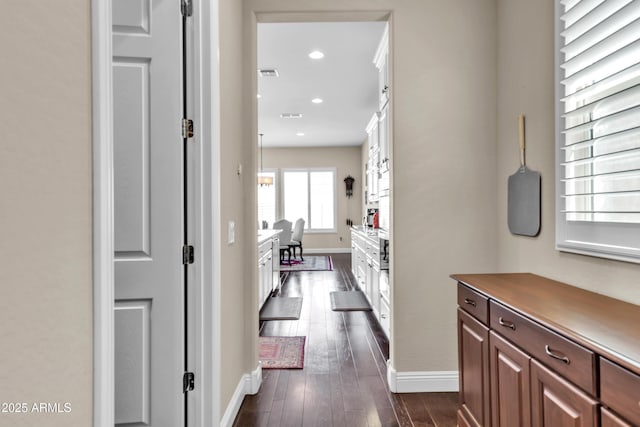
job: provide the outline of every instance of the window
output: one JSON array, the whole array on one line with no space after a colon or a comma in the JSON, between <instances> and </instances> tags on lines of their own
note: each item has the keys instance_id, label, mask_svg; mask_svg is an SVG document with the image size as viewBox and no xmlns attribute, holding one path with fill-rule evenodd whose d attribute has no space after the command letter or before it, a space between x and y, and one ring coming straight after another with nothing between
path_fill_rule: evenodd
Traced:
<instances>
[{"instance_id":1,"label":"window","mask_svg":"<svg viewBox=\"0 0 640 427\"><path fill-rule=\"evenodd\" d=\"M305 221L305 229L309 231L324 231L335 232L335 209L336 205L335 198L335 183L336 169L296 169L296 170L283 170L283 195L284 217L292 221L302 217Z\"/></svg>"},{"instance_id":2,"label":"window","mask_svg":"<svg viewBox=\"0 0 640 427\"><path fill-rule=\"evenodd\" d=\"M557 86L557 142L556 241L557 249L640 263L640 0L557 0Z\"/></svg>"},{"instance_id":3,"label":"window","mask_svg":"<svg viewBox=\"0 0 640 427\"><path fill-rule=\"evenodd\" d=\"M265 170L259 174L273 178L273 185L262 186L258 185L257 195L258 205L258 218L259 228L263 228L263 223L267 222L267 228L271 228L276 220L277 216L277 174L275 170Z\"/></svg>"}]
</instances>

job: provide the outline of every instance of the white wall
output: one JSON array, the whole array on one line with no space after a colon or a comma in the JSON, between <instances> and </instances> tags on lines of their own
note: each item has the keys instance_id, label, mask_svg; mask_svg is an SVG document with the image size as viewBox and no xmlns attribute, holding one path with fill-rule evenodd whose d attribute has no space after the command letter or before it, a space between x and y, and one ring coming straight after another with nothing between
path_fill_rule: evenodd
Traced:
<instances>
[{"instance_id":1,"label":"white wall","mask_svg":"<svg viewBox=\"0 0 640 427\"><path fill-rule=\"evenodd\" d=\"M0 414L0 426L89 426L92 422L92 261L91 76L90 2L82 0L64 0L53 2L26 0L17 2L3 2L0 17L0 50L3 58L0 70L0 222L0 402L26 402L30 405L35 402L70 403L72 412L64 414Z\"/></svg>"},{"instance_id":2,"label":"white wall","mask_svg":"<svg viewBox=\"0 0 640 427\"><path fill-rule=\"evenodd\" d=\"M534 2L523 0L498 0L498 79L499 83L498 100L498 170L497 174L498 250L500 271L528 271L568 283L586 289L640 305L639 265L559 252L554 248L555 242L554 89L554 15L553 2ZM540 237L532 238L510 235L506 223L507 177L519 167L519 149L517 143L517 115L521 112L526 115L527 151L527 166L540 172L542 177L542 223Z\"/></svg>"},{"instance_id":3,"label":"white wall","mask_svg":"<svg viewBox=\"0 0 640 427\"><path fill-rule=\"evenodd\" d=\"M257 367L252 355L255 350L250 337L257 336L257 310L253 300L257 301L257 280L252 269L253 263L247 265L246 259L257 259L257 255L251 256L251 249L257 237L252 214L256 205L250 203L251 185L255 185L255 177L252 173L251 155L245 131L246 121L243 115L243 89L242 72L243 61L242 48L243 28L241 24L242 3L235 0L219 0L220 30L220 103L221 107L220 128L221 151L220 180L221 199L220 203L222 231L219 237L221 250L221 367L221 407L224 413L243 375ZM235 244L227 243L227 229L229 221L235 221ZM237 173L239 164L245 172L241 176Z\"/></svg>"}]
</instances>

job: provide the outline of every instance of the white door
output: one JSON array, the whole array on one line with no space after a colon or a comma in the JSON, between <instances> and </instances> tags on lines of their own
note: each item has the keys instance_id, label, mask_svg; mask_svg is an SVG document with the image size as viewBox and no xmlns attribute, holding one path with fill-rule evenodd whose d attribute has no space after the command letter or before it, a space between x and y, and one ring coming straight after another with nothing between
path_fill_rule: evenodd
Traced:
<instances>
[{"instance_id":1,"label":"white door","mask_svg":"<svg viewBox=\"0 0 640 427\"><path fill-rule=\"evenodd\" d=\"M185 369L184 273L182 253L184 227L181 118L182 114L182 45L182 19L179 0L113 0L114 209L115 261L115 423L130 426L182 426L185 419L185 396L182 382Z\"/></svg>"}]
</instances>

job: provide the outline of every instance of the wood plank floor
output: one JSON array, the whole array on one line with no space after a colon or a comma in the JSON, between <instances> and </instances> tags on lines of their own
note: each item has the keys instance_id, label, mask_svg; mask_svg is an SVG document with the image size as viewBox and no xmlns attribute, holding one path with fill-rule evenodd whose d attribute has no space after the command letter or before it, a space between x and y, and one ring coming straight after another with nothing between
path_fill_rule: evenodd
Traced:
<instances>
[{"instance_id":1,"label":"wood plank floor","mask_svg":"<svg viewBox=\"0 0 640 427\"><path fill-rule=\"evenodd\" d=\"M335 312L330 309L330 291L352 289L356 283L350 270L350 254L332 254L334 271L290 273L284 283L281 296L303 296L303 305L300 320L261 322L260 331L261 336L306 336L305 363L303 370L263 370L263 383L258 394L245 398L233 426L420 426L451 427L456 426L457 393L422 393L394 394L389 391L386 380L386 361L388 357L388 341L371 312Z\"/></svg>"}]
</instances>

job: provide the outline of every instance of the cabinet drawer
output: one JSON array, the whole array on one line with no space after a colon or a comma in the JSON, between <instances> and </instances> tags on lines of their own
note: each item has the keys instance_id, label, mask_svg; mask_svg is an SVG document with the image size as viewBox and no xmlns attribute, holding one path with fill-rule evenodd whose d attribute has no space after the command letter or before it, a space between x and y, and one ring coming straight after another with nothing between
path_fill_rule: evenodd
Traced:
<instances>
[{"instance_id":1,"label":"cabinet drawer","mask_svg":"<svg viewBox=\"0 0 640 427\"><path fill-rule=\"evenodd\" d=\"M488 298L481 294L473 290L459 282L458 285L457 302L460 307L486 325L488 324Z\"/></svg>"},{"instance_id":2,"label":"cabinet drawer","mask_svg":"<svg viewBox=\"0 0 640 427\"><path fill-rule=\"evenodd\" d=\"M272 240L267 240L269 241L264 242L259 245L258 252L258 258L260 258L270 250L272 249L272 244L273 246Z\"/></svg>"},{"instance_id":3,"label":"cabinet drawer","mask_svg":"<svg viewBox=\"0 0 640 427\"><path fill-rule=\"evenodd\" d=\"M601 357L600 362L600 390L602 403L625 418L634 425L640 425L640 376L639 376Z\"/></svg>"},{"instance_id":4,"label":"cabinet drawer","mask_svg":"<svg viewBox=\"0 0 640 427\"><path fill-rule=\"evenodd\" d=\"M563 337L498 303L490 301L490 327L511 341L549 367L593 396L597 394L595 369L596 365L596 359L593 352Z\"/></svg>"}]
</instances>

